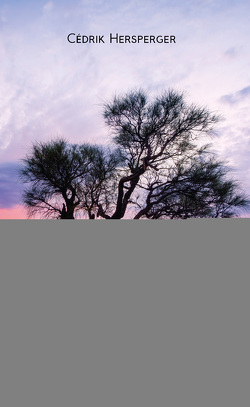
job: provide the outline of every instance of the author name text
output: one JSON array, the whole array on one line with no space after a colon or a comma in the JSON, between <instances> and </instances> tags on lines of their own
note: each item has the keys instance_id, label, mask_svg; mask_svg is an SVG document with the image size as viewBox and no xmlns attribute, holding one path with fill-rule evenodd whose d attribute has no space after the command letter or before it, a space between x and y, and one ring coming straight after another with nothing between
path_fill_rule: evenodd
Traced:
<instances>
[{"instance_id":1,"label":"author name text","mask_svg":"<svg viewBox=\"0 0 250 407\"><path fill-rule=\"evenodd\" d=\"M163 43L167 44L176 43L176 37L173 35L119 35L118 33L114 34L110 33L109 37L107 42L104 35L85 35L70 33L67 37L68 42L73 43L104 43L108 42L112 44L113 43L125 44L129 43L133 44L138 43L143 43L147 44L156 43Z\"/></svg>"}]
</instances>

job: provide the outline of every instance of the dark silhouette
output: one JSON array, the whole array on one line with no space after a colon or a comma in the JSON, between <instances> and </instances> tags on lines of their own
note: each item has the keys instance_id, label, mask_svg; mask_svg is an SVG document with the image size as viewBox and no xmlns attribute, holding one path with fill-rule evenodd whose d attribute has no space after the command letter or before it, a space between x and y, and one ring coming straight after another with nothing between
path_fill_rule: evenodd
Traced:
<instances>
[{"instance_id":1,"label":"dark silhouette","mask_svg":"<svg viewBox=\"0 0 250 407\"><path fill-rule=\"evenodd\" d=\"M96 202L101 202L105 198L107 186L111 176L116 168L117 162L116 154L97 146L69 144L63 139L60 139L46 143L38 143L34 144L30 153L26 158L22 160L22 167L20 171L20 177L23 182L28 184L28 188L23 192L23 201L29 212L29 216L39 213L44 217L48 217L66 219L74 219L75 211L81 209L87 212L91 220L94 214Z\"/></svg>"},{"instance_id":2,"label":"dark silhouette","mask_svg":"<svg viewBox=\"0 0 250 407\"><path fill-rule=\"evenodd\" d=\"M246 209L250 203L245 195L238 191L238 184L227 177L228 170L209 149L209 145L205 143L205 137L212 132L214 124L218 122L219 118L204 108L186 104L183 94L170 90L151 101L145 92L139 90L127 94L122 97L116 97L104 106L104 119L114 135L112 142L117 150L105 150L101 147L85 145L80 146L70 145L62 140L33 146L33 152L23 161L24 165L21 173L23 181L32 183L30 187L24 194L24 202L31 212L42 212L49 216L57 214L59 218L73 219L75 210L80 209L88 214L89 219L100 217L107 219L120 219L129 215L135 219L145 218L149 219L207 217L232 217L237 215L237 209Z\"/></svg>"}]
</instances>

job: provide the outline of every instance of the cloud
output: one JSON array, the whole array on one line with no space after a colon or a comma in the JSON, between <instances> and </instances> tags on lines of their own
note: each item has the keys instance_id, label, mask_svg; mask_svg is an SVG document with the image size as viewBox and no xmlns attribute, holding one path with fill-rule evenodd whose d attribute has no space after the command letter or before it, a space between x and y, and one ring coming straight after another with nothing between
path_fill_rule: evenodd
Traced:
<instances>
[{"instance_id":1,"label":"cloud","mask_svg":"<svg viewBox=\"0 0 250 407\"><path fill-rule=\"evenodd\" d=\"M48 12L52 10L54 6L53 2L51 1L47 2L45 5L44 3L43 10L44 12Z\"/></svg>"},{"instance_id":2,"label":"cloud","mask_svg":"<svg viewBox=\"0 0 250 407\"><path fill-rule=\"evenodd\" d=\"M247 86L236 92L231 94L225 95L220 98L220 101L223 103L232 104L230 105L236 104L244 100L250 96L250 86Z\"/></svg>"},{"instance_id":3,"label":"cloud","mask_svg":"<svg viewBox=\"0 0 250 407\"><path fill-rule=\"evenodd\" d=\"M236 47L232 47L228 49L227 49L224 54L226 57L231 59L236 57L238 54L238 49L237 51Z\"/></svg>"},{"instance_id":4,"label":"cloud","mask_svg":"<svg viewBox=\"0 0 250 407\"><path fill-rule=\"evenodd\" d=\"M0 219L27 219L27 215L26 210L22 207L18 205L17 205L10 208L5 208L1 209L0 207Z\"/></svg>"},{"instance_id":5,"label":"cloud","mask_svg":"<svg viewBox=\"0 0 250 407\"><path fill-rule=\"evenodd\" d=\"M21 186L18 179L18 171L19 165L13 161L8 163L0 163L0 208L11 208L21 203Z\"/></svg>"}]
</instances>

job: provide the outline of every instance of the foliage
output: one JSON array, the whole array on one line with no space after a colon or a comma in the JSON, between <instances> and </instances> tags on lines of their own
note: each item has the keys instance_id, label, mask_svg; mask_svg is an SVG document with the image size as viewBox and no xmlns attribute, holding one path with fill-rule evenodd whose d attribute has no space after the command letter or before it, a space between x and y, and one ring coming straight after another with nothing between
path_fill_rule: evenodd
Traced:
<instances>
[{"instance_id":1,"label":"foliage","mask_svg":"<svg viewBox=\"0 0 250 407\"><path fill-rule=\"evenodd\" d=\"M223 163L219 162L209 150L209 146L201 142L203 138L212 132L214 124L218 122L219 117L210 113L207 109L185 104L183 94L171 90L158 97L151 102L142 90L131 92L120 98L115 97L113 101L105 105L104 116L106 123L114 133L114 142L119 147L125 164L124 176L120 178L115 211L110 218L123 218L130 203L137 207L136 220L142 217L155 219L164 218L214 217L230 217L236 214L237 208L245 208L249 202L243 194L237 193L237 184L226 178L227 170Z\"/></svg>"},{"instance_id":2,"label":"foliage","mask_svg":"<svg viewBox=\"0 0 250 407\"><path fill-rule=\"evenodd\" d=\"M145 92L140 90L129 93L122 97L116 97L109 103L105 103L103 113L105 121L113 134L112 142L116 149L105 149L99 146L81 145L71 145L62 140L34 145L31 153L23 162L24 166L21 173L22 180L31 184L24 194L24 201L31 214L38 211L49 217L53 215L60 218L73 218L75 210L79 209L87 213L89 218L101 217L108 219L120 219L124 217L155 219L167 218L216 217L236 217L238 209L245 209L249 204L247 197L239 191L238 184L228 177L228 170L210 150L206 142L206 136L211 134L214 126L220 118L206 109L187 104L182 93L171 90L151 101Z\"/></svg>"},{"instance_id":3,"label":"foliage","mask_svg":"<svg viewBox=\"0 0 250 407\"><path fill-rule=\"evenodd\" d=\"M109 182L111 176L116 168L119 157L116 153L110 153L99 146L69 144L62 139L45 143L38 143L34 144L30 153L26 158L22 160L23 165L20 174L21 180L28 185L23 194L23 201L29 212L29 217L39 213L46 217L51 217L65 219L73 219L76 210L85 210L91 219L93 216L93 210L97 200L101 202L105 199L106 193L106 187Z\"/></svg>"}]
</instances>

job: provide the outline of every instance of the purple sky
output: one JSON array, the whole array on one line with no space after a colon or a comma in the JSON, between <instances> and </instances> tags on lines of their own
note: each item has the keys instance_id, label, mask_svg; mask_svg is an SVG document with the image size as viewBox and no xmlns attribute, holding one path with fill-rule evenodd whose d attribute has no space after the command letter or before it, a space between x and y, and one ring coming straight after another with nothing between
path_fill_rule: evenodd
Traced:
<instances>
[{"instance_id":1,"label":"purple sky","mask_svg":"<svg viewBox=\"0 0 250 407\"><path fill-rule=\"evenodd\" d=\"M221 159L225 159L233 169L232 175L240 181L245 192L250 195L250 24L250 0L226 1L203 0L171 1L166 0L108 1L95 0L71 1L57 1L0 0L0 87L1 91L0 108L0 219L8 211L8 217L17 217L17 209L20 204L20 189L16 174L17 163L26 153L32 142L46 140L60 135L72 142L108 143L109 134L104 125L101 114L103 101L134 88L142 87L156 95L171 87L185 92L188 101L203 105L220 114L224 119L216 126L217 134L212 142ZM109 33L124 35L176 35L176 44L108 44ZM84 35L105 35L106 44L70 44L67 40L67 35L72 32Z\"/></svg>"}]
</instances>

